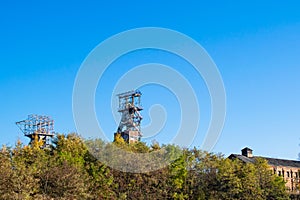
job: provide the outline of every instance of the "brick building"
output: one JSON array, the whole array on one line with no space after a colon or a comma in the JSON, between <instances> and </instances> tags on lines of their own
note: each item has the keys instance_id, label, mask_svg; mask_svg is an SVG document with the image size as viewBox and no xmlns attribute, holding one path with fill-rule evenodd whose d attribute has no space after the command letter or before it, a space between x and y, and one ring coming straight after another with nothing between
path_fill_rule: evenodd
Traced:
<instances>
[{"instance_id":1,"label":"brick building","mask_svg":"<svg viewBox=\"0 0 300 200\"><path fill-rule=\"evenodd\" d=\"M247 147L241 150L241 154L232 154L227 158L234 159L238 159L246 163L252 163L254 162L256 158L261 158L266 159L272 171L272 173L277 174L277 175L282 177L286 182L286 186L288 191L291 193L299 194L300 193L299 189L300 183L300 161L272 158L257 156L253 156L253 150Z\"/></svg>"}]
</instances>

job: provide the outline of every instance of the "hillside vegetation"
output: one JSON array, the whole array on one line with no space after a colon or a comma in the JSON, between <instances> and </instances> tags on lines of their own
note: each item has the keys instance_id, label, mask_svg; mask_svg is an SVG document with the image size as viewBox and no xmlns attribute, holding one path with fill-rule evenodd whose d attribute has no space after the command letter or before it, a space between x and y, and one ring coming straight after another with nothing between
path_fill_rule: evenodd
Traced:
<instances>
[{"instance_id":1,"label":"hillside vegetation","mask_svg":"<svg viewBox=\"0 0 300 200\"><path fill-rule=\"evenodd\" d=\"M155 144L150 147L141 142L128 145L120 138L113 143L105 143L100 140L85 141L75 134L58 135L51 149L40 149L38 140L29 146L18 143L12 148L4 146L0 149L0 199L8 200L13 199L76 199L80 200L89 199L212 199L241 199L245 200L280 199L289 199L282 178L275 176L269 171L266 161L258 159L255 164L245 164L237 160L233 161L228 159L221 155L204 152L198 149L182 149L173 145L166 145L162 146ZM157 151L163 148L174 155L176 159L171 164L153 172L141 173L128 173L113 169L102 163L92 155L88 148L91 144L96 145L98 150L108 149L115 145L129 152L142 153ZM139 161L136 166L144 167L144 163ZM110 157L111 161L119 157Z\"/></svg>"}]
</instances>

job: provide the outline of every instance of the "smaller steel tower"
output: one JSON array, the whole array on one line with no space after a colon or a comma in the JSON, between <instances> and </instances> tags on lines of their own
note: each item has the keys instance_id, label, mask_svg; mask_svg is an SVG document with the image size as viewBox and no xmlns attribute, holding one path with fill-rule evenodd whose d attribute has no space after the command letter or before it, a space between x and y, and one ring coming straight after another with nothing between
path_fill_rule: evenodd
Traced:
<instances>
[{"instance_id":1,"label":"smaller steel tower","mask_svg":"<svg viewBox=\"0 0 300 200\"><path fill-rule=\"evenodd\" d=\"M138 141L139 141L142 136L140 125L143 118L140 113L141 110L143 110L142 108L140 99L142 94L139 90L134 90L123 93L117 95L119 99L119 105L118 112L120 112L121 116L121 120L118 127L117 131L114 135L120 134L121 136L126 142L131 143Z\"/></svg>"},{"instance_id":2,"label":"smaller steel tower","mask_svg":"<svg viewBox=\"0 0 300 200\"><path fill-rule=\"evenodd\" d=\"M50 143L50 139L55 136L54 127L54 120L53 120L48 116L32 115L28 115L28 118L24 120L17 122L16 123L16 124L24 134L26 137L30 138L30 145L36 138L38 141L42 141L43 146L42 144L41 148L49 147Z\"/></svg>"}]
</instances>

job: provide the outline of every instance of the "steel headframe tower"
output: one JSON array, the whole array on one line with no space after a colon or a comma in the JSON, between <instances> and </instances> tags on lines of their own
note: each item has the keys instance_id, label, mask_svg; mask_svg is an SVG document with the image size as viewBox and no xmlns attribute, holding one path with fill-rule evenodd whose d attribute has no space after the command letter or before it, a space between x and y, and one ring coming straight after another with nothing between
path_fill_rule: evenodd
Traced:
<instances>
[{"instance_id":1,"label":"steel headframe tower","mask_svg":"<svg viewBox=\"0 0 300 200\"><path fill-rule=\"evenodd\" d=\"M139 90L134 90L123 93L117 95L119 99L119 105L118 112L120 112L121 116L121 120L118 127L117 131L114 135L120 134L121 136L126 142L131 143L138 141L139 141L142 136L140 125L143 118L140 113L141 110L143 110L142 108L140 99L142 94Z\"/></svg>"},{"instance_id":2,"label":"steel headframe tower","mask_svg":"<svg viewBox=\"0 0 300 200\"><path fill-rule=\"evenodd\" d=\"M38 141L42 141L43 146L42 144L41 148L49 147L50 145L50 139L55 136L54 127L54 120L53 120L48 116L32 115L28 115L28 118L24 120L17 122L16 123L16 124L24 134L25 136L30 138L30 145L36 138Z\"/></svg>"}]
</instances>

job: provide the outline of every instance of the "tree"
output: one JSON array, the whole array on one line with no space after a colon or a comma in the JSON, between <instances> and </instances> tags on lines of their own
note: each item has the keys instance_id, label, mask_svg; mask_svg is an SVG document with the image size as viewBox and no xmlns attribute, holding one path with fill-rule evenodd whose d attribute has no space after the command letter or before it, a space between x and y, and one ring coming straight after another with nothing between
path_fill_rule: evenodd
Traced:
<instances>
[{"instance_id":1,"label":"tree","mask_svg":"<svg viewBox=\"0 0 300 200\"><path fill-rule=\"evenodd\" d=\"M205 152L198 149L183 149L174 145L161 145L155 144L150 147L141 142L131 144L125 143L122 138L116 137L115 143L106 143L98 139L85 141L76 134L63 135L59 134L55 140L51 149L41 149L40 141L33 141L29 146L25 146L18 142L14 148L8 148L4 146L0 149L0 199L42 199L46 200L55 199L63 200L70 199L100 199L195 199L199 200L212 199L235 199L239 200L288 199L288 195L285 189L284 180L270 172L267 160L257 158L254 163L245 163L238 160L225 159L223 155ZM107 161L112 166L134 167L138 168L142 173L123 172L106 164ZM163 162L155 164L156 171L147 171L150 162L156 159ZM139 156L144 154L149 156Z\"/></svg>"},{"instance_id":2,"label":"tree","mask_svg":"<svg viewBox=\"0 0 300 200\"><path fill-rule=\"evenodd\" d=\"M171 195L172 193L172 198L177 199L183 200L188 198L188 196L186 193L186 188L188 171L187 166L188 166L187 161L188 163L188 155L189 151L186 149L185 148L182 152L182 154L176 160L171 163L169 167L170 173L170 182L172 190Z\"/></svg>"},{"instance_id":3,"label":"tree","mask_svg":"<svg viewBox=\"0 0 300 200\"><path fill-rule=\"evenodd\" d=\"M257 176L257 171L255 167L256 166L251 163L243 163L243 162L239 160L235 160L231 162L235 162L237 167L239 168L236 173L241 183L241 189L242 189L239 195L239 199L252 200L252 199L263 200L262 194L262 190L259 184L259 182Z\"/></svg>"},{"instance_id":4,"label":"tree","mask_svg":"<svg viewBox=\"0 0 300 200\"><path fill-rule=\"evenodd\" d=\"M0 161L1 165L0 166L0 199L11 199L11 197L14 193L13 188L13 183L12 181L13 173L11 160L10 151L6 146L3 146L0 150Z\"/></svg>"},{"instance_id":5,"label":"tree","mask_svg":"<svg viewBox=\"0 0 300 200\"><path fill-rule=\"evenodd\" d=\"M256 177L258 180L258 184L260 188L262 191L262 198L265 199L275 200L276 199L289 199L288 193L286 192L285 183L282 177L279 177L272 173L270 169L266 160L261 158L257 158L255 161L254 166L256 170Z\"/></svg>"},{"instance_id":6,"label":"tree","mask_svg":"<svg viewBox=\"0 0 300 200\"><path fill-rule=\"evenodd\" d=\"M90 148L87 145L78 135L74 134L70 134L66 136L64 135L58 135L55 142L55 146L53 150L53 154L52 159L54 159L54 165L49 173L54 175L49 177L54 179L53 180L57 177L63 176L62 172L68 176L62 181L63 185L55 186L54 189L50 189L49 191L53 191L56 188L62 188L65 187L64 189L68 196L67 198L73 198L84 199L88 198L97 199L101 199L114 196L110 187L113 181L113 177L108 168L108 167L99 162L89 151ZM60 189L59 189L56 196L62 195ZM98 140L97 143L103 145L104 143ZM92 145L93 144L90 140L88 144ZM70 183L73 186L69 186Z\"/></svg>"},{"instance_id":7,"label":"tree","mask_svg":"<svg viewBox=\"0 0 300 200\"><path fill-rule=\"evenodd\" d=\"M87 180L86 176L87 175L75 166L67 162L63 162L55 165L54 166L50 166L43 174L40 178L41 190L42 194L51 198L58 199L87 199L88 195L88 189L86 186L85 181Z\"/></svg>"}]
</instances>

